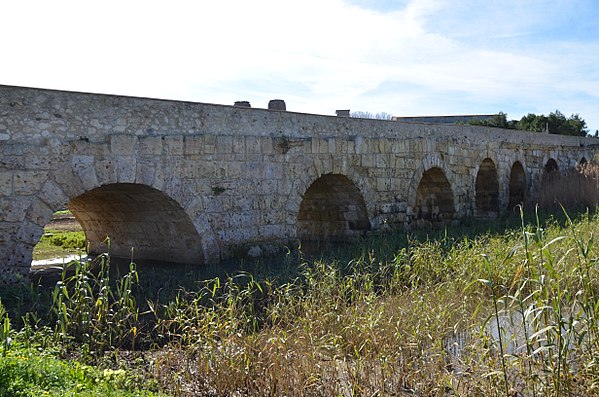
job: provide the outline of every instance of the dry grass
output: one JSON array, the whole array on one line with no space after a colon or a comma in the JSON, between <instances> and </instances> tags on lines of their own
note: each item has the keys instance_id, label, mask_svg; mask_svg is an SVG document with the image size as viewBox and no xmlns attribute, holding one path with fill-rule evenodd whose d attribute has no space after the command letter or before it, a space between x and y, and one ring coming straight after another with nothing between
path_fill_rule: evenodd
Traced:
<instances>
[{"instance_id":1,"label":"dry grass","mask_svg":"<svg viewBox=\"0 0 599 397\"><path fill-rule=\"evenodd\" d=\"M163 391L173 396L551 396L599 396L599 252L593 238L599 227L599 216L588 213L576 221L525 224L502 233L483 233L469 239L459 229L434 239L407 239L407 244L393 246L394 236L384 236L365 243L359 255L345 263L339 260L300 260L300 271L288 280L259 279L248 273L207 280L166 299L146 302L136 295L142 287L134 265L125 276L110 279L108 260L98 274L83 266L71 276L65 274L54 290L52 310L40 310L30 315L32 327L12 336L43 342L68 356L95 363L122 350L144 349L146 377L157 380Z\"/></svg>"},{"instance_id":2,"label":"dry grass","mask_svg":"<svg viewBox=\"0 0 599 397\"><path fill-rule=\"evenodd\" d=\"M559 209L560 205L571 210L583 210L587 208L594 209L599 202L599 163L591 162L579 165L575 168L569 170L563 175L556 173L551 173L542 180L542 182L539 206L544 209Z\"/></svg>"},{"instance_id":3,"label":"dry grass","mask_svg":"<svg viewBox=\"0 0 599 397\"><path fill-rule=\"evenodd\" d=\"M454 395L475 396L590 396L599 394L597 307L597 254L591 236L599 220L589 218L564 229L556 223L545 227L524 226L520 232L461 241L416 243L398 252L391 262L383 262L371 255L356 259L345 274L335 263L321 262L306 264L302 279L278 286L255 282L251 279L234 287L225 286L222 294L207 291L182 295L175 318L172 310L158 315L162 334L171 334L170 349L158 352L154 373L166 390L177 396L446 396ZM512 327L526 329L525 335L516 337L508 330ZM202 307L194 304L207 297L210 303Z\"/></svg>"}]
</instances>

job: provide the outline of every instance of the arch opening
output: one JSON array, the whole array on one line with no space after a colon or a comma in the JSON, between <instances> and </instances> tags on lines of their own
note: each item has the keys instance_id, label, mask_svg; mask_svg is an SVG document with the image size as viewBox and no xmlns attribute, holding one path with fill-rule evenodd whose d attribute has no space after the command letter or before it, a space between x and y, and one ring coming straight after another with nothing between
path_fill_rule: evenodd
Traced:
<instances>
[{"instance_id":1,"label":"arch opening","mask_svg":"<svg viewBox=\"0 0 599 397\"><path fill-rule=\"evenodd\" d=\"M544 169L545 173L550 174L548 173L557 172L559 169L557 163L554 159L553 160L552 158L548 160L544 167Z\"/></svg>"},{"instance_id":2,"label":"arch opening","mask_svg":"<svg viewBox=\"0 0 599 397\"><path fill-rule=\"evenodd\" d=\"M512 209L519 204L522 205L524 204L526 193L526 177L524 169L522 165L518 160L512 166L510 171L509 192L509 200L508 209Z\"/></svg>"},{"instance_id":3,"label":"arch opening","mask_svg":"<svg viewBox=\"0 0 599 397\"><path fill-rule=\"evenodd\" d=\"M106 251L106 237L110 238L110 254L115 257L164 262L197 264L204 262L201 239L190 219L177 202L158 190L141 184L120 183L101 186L72 199L67 205L85 232L90 255L96 255Z\"/></svg>"},{"instance_id":4,"label":"arch opening","mask_svg":"<svg viewBox=\"0 0 599 397\"><path fill-rule=\"evenodd\" d=\"M33 246L31 266L37 268L55 264L59 264L72 259L78 259L86 256L86 243L84 231L79 223L68 209L63 208L58 211L54 212L51 219L43 228L43 234L37 243Z\"/></svg>"},{"instance_id":5,"label":"arch opening","mask_svg":"<svg viewBox=\"0 0 599 397\"><path fill-rule=\"evenodd\" d=\"M495 164L491 159L487 158L481 164L478 171L475 186L475 216L482 217L496 217L499 213L499 187L497 171Z\"/></svg>"},{"instance_id":6,"label":"arch opening","mask_svg":"<svg viewBox=\"0 0 599 397\"><path fill-rule=\"evenodd\" d=\"M327 174L322 176L310 185L305 194L301 203L297 219L297 237L302 241L347 241L361 236L370 228L370 224L364 199L358 187L346 176L339 174Z\"/></svg>"},{"instance_id":7,"label":"arch opening","mask_svg":"<svg viewBox=\"0 0 599 397\"><path fill-rule=\"evenodd\" d=\"M543 172L541 179L541 184L544 185L548 183L552 183L559 178L559 170L557 162L554 159L550 158L547 162L544 167Z\"/></svg>"},{"instance_id":8,"label":"arch opening","mask_svg":"<svg viewBox=\"0 0 599 397\"><path fill-rule=\"evenodd\" d=\"M434 222L440 222L447 221L453 218L455 210L453 194L451 186L444 173L440 168L435 167L428 170L424 173L419 183L416 194L416 208L417 218Z\"/></svg>"}]
</instances>

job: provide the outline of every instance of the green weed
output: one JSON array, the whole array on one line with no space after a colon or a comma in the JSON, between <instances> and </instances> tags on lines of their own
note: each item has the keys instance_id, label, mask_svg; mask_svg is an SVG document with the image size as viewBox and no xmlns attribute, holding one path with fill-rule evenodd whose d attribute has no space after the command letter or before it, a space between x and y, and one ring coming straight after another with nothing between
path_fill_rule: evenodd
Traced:
<instances>
[{"instance_id":1,"label":"green weed","mask_svg":"<svg viewBox=\"0 0 599 397\"><path fill-rule=\"evenodd\" d=\"M68 361L61 359L54 353L47 351L17 346L4 356L0 357L0 395L4 397L77 396L103 396L123 397L160 396L156 382L146 378L141 378L130 370L101 368L92 367L75 361Z\"/></svg>"},{"instance_id":2,"label":"green weed","mask_svg":"<svg viewBox=\"0 0 599 397\"><path fill-rule=\"evenodd\" d=\"M75 231L47 230L35 247L33 253L33 259L37 260L61 257L67 254L72 253L83 252L86 246L86 240L84 232L80 231Z\"/></svg>"},{"instance_id":3,"label":"green weed","mask_svg":"<svg viewBox=\"0 0 599 397\"><path fill-rule=\"evenodd\" d=\"M271 276L265 264L257 265L267 276L246 270L207 277L187 267L167 281L164 270L144 273L132 263L121 275L105 255L93 263L79 263L65 270L52 292L52 310L48 313L38 286L6 295L25 312L17 328L21 343L53 349L85 363L119 362L120 352L141 349L153 359L146 376L157 379L162 388L175 396L194 395L304 395L425 395L582 396L599 394L599 302L599 257L594 237L599 224L598 215L586 213L574 219L565 214L543 220L538 214L523 215L518 219L510 219L498 226L473 222L463 229L423 230L409 234L379 235L350 246L340 247L333 257L310 258L300 253L294 268L289 257L282 259L285 275ZM174 292L159 290L179 286Z\"/></svg>"}]
</instances>

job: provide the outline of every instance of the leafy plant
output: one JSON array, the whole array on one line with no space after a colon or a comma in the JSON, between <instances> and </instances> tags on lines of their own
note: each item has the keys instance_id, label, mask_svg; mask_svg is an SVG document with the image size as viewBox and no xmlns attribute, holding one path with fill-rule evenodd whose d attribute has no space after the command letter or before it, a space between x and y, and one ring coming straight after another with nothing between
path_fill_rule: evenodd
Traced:
<instances>
[{"instance_id":1,"label":"leafy plant","mask_svg":"<svg viewBox=\"0 0 599 397\"><path fill-rule=\"evenodd\" d=\"M0 299L0 343L2 347L3 355L5 356L10 347L11 343L11 326L10 319Z\"/></svg>"},{"instance_id":2,"label":"leafy plant","mask_svg":"<svg viewBox=\"0 0 599 397\"><path fill-rule=\"evenodd\" d=\"M131 262L129 272L113 283L110 276L110 256L102 255L96 259L98 269L92 269L92 262L82 261L73 262L74 272L72 276L67 275L68 266L64 268L61 279L56 285L53 292L53 309L56 315L56 334L59 341L67 348L80 344L84 346L84 351L95 354L101 354L108 349L125 346L134 350L139 328L139 311L133 291L139 281L135 263Z\"/></svg>"}]
</instances>

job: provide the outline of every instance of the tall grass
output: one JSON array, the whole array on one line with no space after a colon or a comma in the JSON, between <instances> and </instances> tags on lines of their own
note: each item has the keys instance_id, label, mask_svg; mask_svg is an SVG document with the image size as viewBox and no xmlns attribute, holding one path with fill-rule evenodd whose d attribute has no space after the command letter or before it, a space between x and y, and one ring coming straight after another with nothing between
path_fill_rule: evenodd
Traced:
<instances>
[{"instance_id":1,"label":"tall grass","mask_svg":"<svg viewBox=\"0 0 599 397\"><path fill-rule=\"evenodd\" d=\"M454 241L452 245L440 240L412 244L402 249L389 261L381 261L370 251L346 265L321 261L303 264L301 276L291 282L276 286L257 282L247 275L244 281L230 279L221 284L213 280L199 292L186 292L167 310L178 315L156 312L161 333L170 335L177 348L164 355L157 366L158 375L170 389L182 395L198 389L208 394L221 390L251 395L397 395L403 393L419 395L526 395L534 396L593 395L599 393L599 379L597 369L597 258L592 236L599 219L589 215L564 227L558 223L522 225L519 236L515 233ZM176 371L181 377L169 378L163 368Z\"/></svg>"},{"instance_id":2,"label":"tall grass","mask_svg":"<svg viewBox=\"0 0 599 397\"><path fill-rule=\"evenodd\" d=\"M66 349L76 348L84 354L101 355L107 350L114 348L125 348L135 350L138 330L141 325L139 319L140 311L133 293L133 289L139 281L135 264L132 262L128 273L112 282L110 274L110 257L102 254L94 261L98 266L96 271L93 271L91 262L74 262L74 275L67 275L68 266L64 268L61 280L56 285L52 293L52 306L55 316L55 334L58 342Z\"/></svg>"},{"instance_id":3,"label":"tall grass","mask_svg":"<svg viewBox=\"0 0 599 397\"><path fill-rule=\"evenodd\" d=\"M581 164L574 168L567 170L563 175L556 172L550 173L547 177L542 180L539 204L541 208L557 210L562 206L571 210L583 210L587 208L593 209L599 202L599 163L595 161Z\"/></svg>"},{"instance_id":4,"label":"tall grass","mask_svg":"<svg viewBox=\"0 0 599 397\"><path fill-rule=\"evenodd\" d=\"M201 395L298 396L444 395L565 396L599 395L598 253L593 237L599 225L598 215L587 213L575 219L541 221L537 215L531 224L522 215L520 225L503 232L474 234L448 230L437 236L416 235L376 236L357 247L348 248L350 259L307 259L300 254L297 268L285 278L262 278L246 271L189 283L172 295L152 295L133 263L122 275L114 276L108 256L100 259L96 266L78 264L71 273L65 271L52 293L52 312L28 315L28 339L47 339L65 355L79 357L90 363L100 362L107 353L119 357L119 352L142 349L152 364L143 366L148 378L157 379L164 390L175 396ZM25 325L15 337L25 339Z\"/></svg>"}]
</instances>

